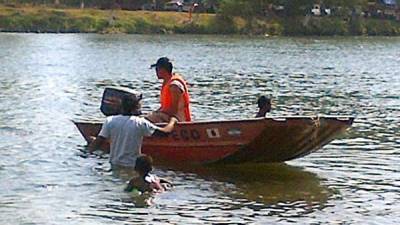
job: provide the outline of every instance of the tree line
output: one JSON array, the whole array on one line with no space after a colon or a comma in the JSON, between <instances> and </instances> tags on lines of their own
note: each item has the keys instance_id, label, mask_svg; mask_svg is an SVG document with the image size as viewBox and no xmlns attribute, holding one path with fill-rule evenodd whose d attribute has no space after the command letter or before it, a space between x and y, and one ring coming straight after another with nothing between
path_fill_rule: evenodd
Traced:
<instances>
[{"instance_id":1,"label":"tree line","mask_svg":"<svg viewBox=\"0 0 400 225\"><path fill-rule=\"evenodd\" d=\"M264 16L268 11L272 11L277 8L277 6L281 7L280 10L286 16L295 16L304 15L311 9L314 4L319 3L327 7L331 7L345 9L350 9L358 7L365 8L368 4L368 0L323 0L318 1L314 0L250 0L252 1L244 0L221 0L220 3L219 13L229 16L240 16L245 18L250 17Z\"/></svg>"}]
</instances>

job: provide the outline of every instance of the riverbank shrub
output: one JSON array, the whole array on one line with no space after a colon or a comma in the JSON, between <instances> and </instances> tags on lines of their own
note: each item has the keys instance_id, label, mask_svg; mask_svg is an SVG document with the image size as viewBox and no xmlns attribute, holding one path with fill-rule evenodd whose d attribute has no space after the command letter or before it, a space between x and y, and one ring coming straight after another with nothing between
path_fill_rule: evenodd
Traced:
<instances>
[{"instance_id":1,"label":"riverbank shrub","mask_svg":"<svg viewBox=\"0 0 400 225\"><path fill-rule=\"evenodd\" d=\"M201 25L191 22L189 22L185 24L180 26L175 26L174 28L174 32L172 33L187 34L204 34L208 33L206 29Z\"/></svg>"},{"instance_id":2,"label":"riverbank shrub","mask_svg":"<svg viewBox=\"0 0 400 225\"><path fill-rule=\"evenodd\" d=\"M394 35L400 35L400 24L396 22L392 21L383 21L375 19L370 19L366 21L365 25L367 34L372 36L379 35L385 35L389 36Z\"/></svg>"},{"instance_id":3,"label":"riverbank shrub","mask_svg":"<svg viewBox=\"0 0 400 225\"><path fill-rule=\"evenodd\" d=\"M284 34L289 36L306 35L330 36L333 35L347 35L349 31L348 30L347 22L339 18L315 17L310 17L308 18L304 17L300 17L296 18L289 19L284 21Z\"/></svg>"},{"instance_id":4,"label":"riverbank shrub","mask_svg":"<svg viewBox=\"0 0 400 225\"><path fill-rule=\"evenodd\" d=\"M309 30L307 34L314 35L327 36L340 35L344 35L348 34L348 29L347 22L340 18L322 17L312 18L310 25L311 25Z\"/></svg>"},{"instance_id":5,"label":"riverbank shrub","mask_svg":"<svg viewBox=\"0 0 400 225\"><path fill-rule=\"evenodd\" d=\"M349 34L356 35L362 35L366 34L367 30L366 32L365 20L362 18L351 18L349 22Z\"/></svg>"},{"instance_id":6,"label":"riverbank shrub","mask_svg":"<svg viewBox=\"0 0 400 225\"><path fill-rule=\"evenodd\" d=\"M302 35L306 35L305 26L304 28L302 20L294 18L287 18L289 19L281 20L281 22L283 25L283 34L287 36L293 36Z\"/></svg>"},{"instance_id":7,"label":"riverbank shrub","mask_svg":"<svg viewBox=\"0 0 400 225\"><path fill-rule=\"evenodd\" d=\"M210 33L232 34L237 33L237 27L235 26L236 24L233 17L221 15L218 15L210 21L210 28L209 28L211 32Z\"/></svg>"},{"instance_id":8,"label":"riverbank shrub","mask_svg":"<svg viewBox=\"0 0 400 225\"><path fill-rule=\"evenodd\" d=\"M134 26L132 26L132 31L127 33L139 33L143 34L160 33L165 33L167 29L162 25L156 24L141 18L134 20ZM127 23L126 26L130 26L131 25Z\"/></svg>"}]
</instances>

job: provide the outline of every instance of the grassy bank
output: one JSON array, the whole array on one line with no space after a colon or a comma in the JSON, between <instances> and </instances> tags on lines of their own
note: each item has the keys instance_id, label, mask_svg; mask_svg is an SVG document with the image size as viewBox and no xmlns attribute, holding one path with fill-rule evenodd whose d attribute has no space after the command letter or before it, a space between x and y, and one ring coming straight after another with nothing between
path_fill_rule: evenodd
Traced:
<instances>
[{"instance_id":1,"label":"grassy bank","mask_svg":"<svg viewBox=\"0 0 400 225\"><path fill-rule=\"evenodd\" d=\"M346 20L339 18L331 17L315 18L317 17L281 19L277 18L272 20L255 19L247 20L240 18L223 17L219 15L211 14L194 14L191 22L187 13L169 12L137 11L124 11L120 10L110 11L91 9L60 9L41 7L26 7L16 8L0 6L0 31L7 32L36 32L59 33L120 33L139 34L170 33L211 34L253 34L288 35L292 36L297 35L400 35L400 23L394 21L367 19L360 19Z\"/></svg>"},{"instance_id":2,"label":"grassy bank","mask_svg":"<svg viewBox=\"0 0 400 225\"><path fill-rule=\"evenodd\" d=\"M193 18L193 22L189 22L188 13L166 12L130 11L114 10L116 11L108 11L92 9L57 9L41 7L27 8L13 8L0 6L0 31L7 32L29 32L72 33L76 32L87 33L174 33L217 33L218 27L215 22L215 16L211 14L196 14Z\"/></svg>"}]
</instances>

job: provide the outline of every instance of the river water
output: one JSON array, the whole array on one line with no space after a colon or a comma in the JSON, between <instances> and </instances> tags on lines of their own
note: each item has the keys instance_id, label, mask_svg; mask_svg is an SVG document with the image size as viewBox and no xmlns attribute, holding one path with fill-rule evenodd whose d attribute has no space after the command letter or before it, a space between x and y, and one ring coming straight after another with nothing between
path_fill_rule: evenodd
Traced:
<instances>
[{"instance_id":1,"label":"river water","mask_svg":"<svg viewBox=\"0 0 400 225\"><path fill-rule=\"evenodd\" d=\"M152 36L130 35L60 34L0 34L0 224L263 224L279 222L283 224L399 224L400 218L400 38L263 38L212 36ZM218 167L175 168L157 167L155 173L172 180L176 186L171 191L153 196L136 196L123 192L125 178L109 172L107 155L99 153L91 155L86 153L85 142L70 120L103 120L98 104L103 90L106 85L126 85L144 92L144 110L157 109L159 84L149 67L159 56L169 56L173 61L177 71L183 74L191 85L192 107L196 120L245 118L254 116L256 111L255 101L260 94L272 95L274 107L272 115L353 115L357 117L353 126L345 135L313 154L284 164L270 165L250 165Z\"/></svg>"}]
</instances>

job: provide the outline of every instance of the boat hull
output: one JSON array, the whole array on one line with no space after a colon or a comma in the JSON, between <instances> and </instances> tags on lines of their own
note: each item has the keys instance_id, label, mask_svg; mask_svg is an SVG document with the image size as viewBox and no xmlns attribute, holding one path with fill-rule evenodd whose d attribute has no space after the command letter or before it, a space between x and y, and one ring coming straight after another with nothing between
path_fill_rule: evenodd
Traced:
<instances>
[{"instance_id":1,"label":"boat hull","mask_svg":"<svg viewBox=\"0 0 400 225\"><path fill-rule=\"evenodd\" d=\"M354 118L350 117L287 117L283 118L262 118L242 120L226 121L213 121L182 123L178 123L172 134L167 137L150 137L143 140L142 152L151 156L160 163L172 163L201 164L217 162L224 163L269 162L282 162L305 156L319 149L331 141L351 126ZM74 122L81 133L88 143L92 136L97 136L101 128L101 123L85 122ZM110 148L108 144L101 148L106 151Z\"/></svg>"}]
</instances>

